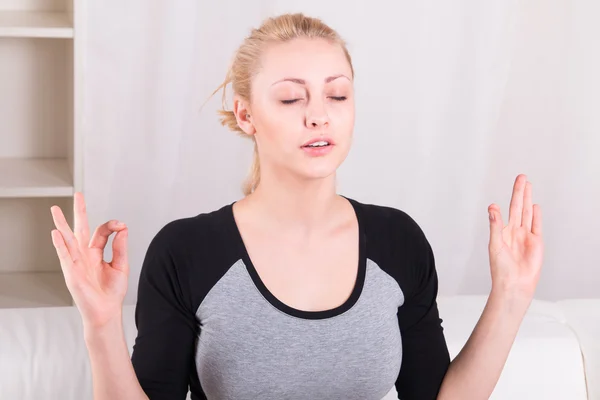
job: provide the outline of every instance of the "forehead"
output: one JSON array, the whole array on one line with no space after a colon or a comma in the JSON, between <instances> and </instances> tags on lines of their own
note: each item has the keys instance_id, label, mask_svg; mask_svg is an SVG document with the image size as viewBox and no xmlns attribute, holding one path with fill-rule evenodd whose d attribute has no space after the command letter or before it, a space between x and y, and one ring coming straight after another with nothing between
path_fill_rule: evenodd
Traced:
<instances>
[{"instance_id":1,"label":"forehead","mask_svg":"<svg viewBox=\"0 0 600 400\"><path fill-rule=\"evenodd\" d=\"M326 77L343 74L351 78L352 71L341 46L322 39L310 39L300 38L287 42L269 44L261 56L260 68L256 77L259 82L265 85L269 85L273 82L285 78L297 78L306 80L308 84L322 84Z\"/></svg>"}]
</instances>

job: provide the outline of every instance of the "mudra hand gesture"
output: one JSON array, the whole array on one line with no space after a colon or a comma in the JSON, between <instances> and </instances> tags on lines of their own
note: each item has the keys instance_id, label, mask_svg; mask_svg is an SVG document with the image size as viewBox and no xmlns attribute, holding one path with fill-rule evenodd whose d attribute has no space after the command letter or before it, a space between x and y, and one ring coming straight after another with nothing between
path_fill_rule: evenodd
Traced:
<instances>
[{"instance_id":1,"label":"mudra hand gesture","mask_svg":"<svg viewBox=\"0 0 600 400\"><path fill-rule=\"evenodd\" d=\"M488 247L492 281L492 290L499 290L521 299L530 301L533 297L539 279L543 261L544 246L542 236L542 218L541 209L538 204L532 204L532 186L525 175L521 174L516 177L510 204L508 224L504 226L499 206L492 203L488 208L490 219L490 238Z\"/></svg>"},{"instance_id":2,"label":"mudra hand gesture","mask_svg":"<svg viewBox=\"0 0 600 400\"><path fill-rule=\"evenodd\" d=\"M127 257L127 228L124 224L120 225L115 220L111 220L97 227L90 240L89 229L84 198L80 192L76 192L74 196L74 232L69 226L61 209L57 206L51 207L52 216L57 229L51 231L52 240L57 252L67 287L71 294L81 314L85 328L93 329L105 325L113 319L121 317L122 305L127 289L129 267ZM112 243L113 253L113 258L111 262L103 261L103 253L109 237L113 232L117 232Z\"/></svg>"}]
</instances>

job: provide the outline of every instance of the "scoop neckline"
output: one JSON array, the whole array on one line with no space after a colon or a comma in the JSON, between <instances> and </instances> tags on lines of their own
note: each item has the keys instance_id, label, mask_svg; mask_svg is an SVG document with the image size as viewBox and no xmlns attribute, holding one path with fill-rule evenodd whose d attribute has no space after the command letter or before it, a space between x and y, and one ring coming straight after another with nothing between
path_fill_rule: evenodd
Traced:
<instances>
[{"instance_id":1,"label":"scoop neckline","mask_svg":"<svg viewBox=\"0 0 600 400\"><path fill-rule=\"evenodd\" d=\"M297 309L279 300L266 286L260 277L250 257L237 224L233 211L233 206L237 201L231 202L227 208L227 212L229 223L235 242L235 244L242 260L256 288L271 305L280 311L291 316L303 319L325 319L334 317L344 313L352 308L358 300L363 290L366 272L366 240L362 218L359 206L356 201L345 196L340 196L349 201L355 213L358 224L358 240L359 250L358 269L356 279L350 296L340 305L329 309L313 311Z\"/></svg>"}]
</instances>

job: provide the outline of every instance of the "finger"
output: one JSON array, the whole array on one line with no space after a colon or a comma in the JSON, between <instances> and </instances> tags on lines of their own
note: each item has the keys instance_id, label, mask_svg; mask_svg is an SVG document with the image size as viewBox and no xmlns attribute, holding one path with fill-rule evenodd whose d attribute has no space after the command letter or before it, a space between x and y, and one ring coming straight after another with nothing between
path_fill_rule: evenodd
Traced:
<instances>
[{"instance_id":1,"label":"finger","mask_svg":"<svg viewBox=\"0 0 600 400\"><path fill-rule=\"evenodd\" d=\"M60 233L72 260L74 264L81 258L81 254L79 248L79 244L76 238L70 228L59 206L51 206L51 212L54 223L56 227Z\"/></svg>"},{"instance_id":2,"label":"finger","mask_svg":"<svg viewBox=\"0 0 600 400\"><path fill-rule=\"evenodd\" d=\"M111 264L113 268L120 270L128 274L128 256L127 247L128 229L126 228L116 233L112 244L113 250L113 259Z\"/></svg>"},{"instance_id":3,"label":"finger","mask_svg":"<svg viewBox=\"0 0 600 400\"><path fill-rule=\"evenodd\" d=\"M51 234L52 242L55 248L61 264L68 268L72 263L72 259L64 241L61 233L56 229L52 229Z\"/></svg>"},{"instance_id":4,"label":"finger","mask_svg":"<svg viewBox=\"0 0 600 400\"><path fill-rule=\"evenodd\" d=\"M541 207L537 204L533 204L533 209L532 232L533 233L537 235L542 236L542 214Z\"/></svg>"},{"instance_id":5,"label":"finger","mask_svg":"<svg viewBox=\"0 0 600 400\"><path fill-rule=\"evenodd\" d=\"M503 245L503 240L502 231L504 227L500 210L498 206L493 204L488 207L489 218L490 222L490 235L489 248L491 252L495 253L501 249Z\"/></svg>"},{"instance_id":6,"label":"finger","mask_svg":"<svg viewBox=\"0 0 600 400\"><path fill-rule=\"evenodd\" d=\"M523 203L524 189L527 181L527 177L523 174L519 174L516 179L514 184L512 196L510 205L509 210L509 219L508 224L514 227L521 226L521 219L522 215Z\"/></svg>"},{"instance_id":7,"label":"finger","mask_svg":"<svg viewBox=\"0 0 600 400\"><path fill-rule=\"evenodd\" d=\"M114 220L110 220L103 224L98 226L95 231L93 235L89 244L89 248L94 249L98 249L103 250L107 244L109 236L114 232L117 232L125 229L125 224L119 226L119 221Z\"/></svg>"},{"instance_id":8,"label":"finger","mask_svg":"<svg viewBox=\"0 0 600 400\"><path fill-rule=\"evenodd\" d=\"M89 228L87 214L85 200L81 192L76 192L74 195L74 232L75 236L80 244L86 247L89 245L90 239Z\"/></svg>"},{"instance_id":9,"label":"finger","mask_svg":"<svg viewBox=\"0 0 600 400\"><path fill-rule=\"evenodd\" d=\"M74 264L61 233L56 228L51 231L52 242L56 250L60 263L61 269L63 273L66 283L69 284L72 279L72 270Z\"/></svg>"},{"instance_id":10,"label":"finger","mask_svg":"<svg viewBox=\"0 0 600 400\"><path fill-rule=\"evenodd\" d=\"M531 231L532 227L533 210L532 205L532 186L531 182L526 182L526 185L524 189L524 200L521 226L526 227L527 231Z\"/></svg>"}]
</instances>

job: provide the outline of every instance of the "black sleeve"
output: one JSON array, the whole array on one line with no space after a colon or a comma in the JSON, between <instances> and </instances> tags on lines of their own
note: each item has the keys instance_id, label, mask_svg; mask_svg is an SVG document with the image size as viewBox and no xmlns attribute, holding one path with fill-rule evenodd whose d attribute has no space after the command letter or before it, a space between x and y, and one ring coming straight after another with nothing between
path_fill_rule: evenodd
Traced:
<instances>
[{"instance_id":1,"label":"black sleeve","mask_svg":"<svg viewBox=\"0 0 600 400\"><path fill-rule=\"evenodd\" d=\"M140 385L151 400L184 400L188 392L188 385L197 377L194 358L196 338L199 330L194 311L184 269L185 260L176 245L178 239L172 222L161 229L152 240L146 253L139 280L135 316L137 331L131 360ZM197 384L194 398L204 398Z\"/></svg>"},{"instance_id":2,"label":"black sleeve","mask_svg":"<svg viewBox=\"0 0 600 400\"><path fill-rule=\"evenodd\" d=\"M409 258L412 262L406 265L410 271L405 276L406 285L402 288L405 293L405 301L398 311L399 324L402 337L403 357L400 372L395 386L401 400L428 400L436 398L446 372L450 363L450 359L437 306L438 281L432 248L422 231L415 223L416 236L411 254Z\"/></svg>"}]
</instances>

